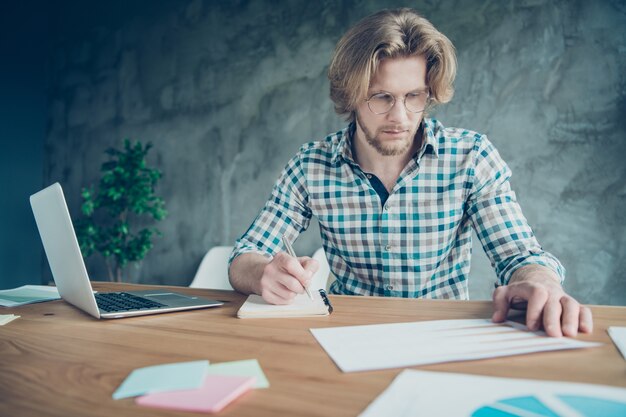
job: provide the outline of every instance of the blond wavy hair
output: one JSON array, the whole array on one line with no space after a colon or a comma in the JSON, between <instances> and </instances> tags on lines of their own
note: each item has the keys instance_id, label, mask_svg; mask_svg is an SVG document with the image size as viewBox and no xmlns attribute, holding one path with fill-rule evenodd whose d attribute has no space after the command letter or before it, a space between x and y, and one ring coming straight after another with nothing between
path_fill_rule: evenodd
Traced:
<instances>
[{"instance_id":1,"label":"blond wavy hair","mask_svg":"<svg viewBox=\"0 0 626 417\"><path fill-rule=\"evenodd\" d=\"M359 100L364 99L380 62L384 59L417 56L424 56L427 63L427 83L433 104L446 103L450 101L454 93L453 83L456 75L456 57L454 47L449 39L435 28L430 22L409 8L399 8L380 11L361 20L346 33L337 44L328 72L330 83L330 96L335 106L335 111L349 121L355 121L355 111Z\"/></svg>"}]
</instances>

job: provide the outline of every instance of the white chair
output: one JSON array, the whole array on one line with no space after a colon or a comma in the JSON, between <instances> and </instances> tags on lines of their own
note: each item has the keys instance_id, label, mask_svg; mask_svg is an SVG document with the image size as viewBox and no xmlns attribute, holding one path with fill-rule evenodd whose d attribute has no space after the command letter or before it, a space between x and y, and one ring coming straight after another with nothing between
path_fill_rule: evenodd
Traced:
<instances>
[{"instance_id":1,"label":"white chair","mask_svg":"<svg viewBox=\"0 0 626 417\"><path fill-rule=\"evenodd\" d=\"M319 269L314 275L311 284L311 288L328 290L330 283L332 283L332 276L328 262L323 248L318 248L313 255L312 258L317 260L319 264Z\"/></svg>"},{"instance_id":2,"label":"white chair","mask_svg":"<svg viewBox=\"0 0 626 417\"><path fill-rule=\"evenodd\" d=\"M210 249L203 258L193 280L189 286L193 288L200 288L226 290L233 290L228 277L228 260L233 248L232 246L217 246Z\"/></svg>"},{"instance_id":3,"label":"white chair","mask_svg":"<svg viewBox=\"0 0 626 417\"><path fill-rule=\"evenodd\" d=\"M219 289L226 290L233 290L228 278L228 259L233 249L233 246L217 246L210 249L206 254L202 260L194 278L189 286L193 288ZM328 289L332 275L323 248L318 248L311 258L318 260L319 268L312 279L311 288L320 289Z\"/></svg>"}]
</instances>

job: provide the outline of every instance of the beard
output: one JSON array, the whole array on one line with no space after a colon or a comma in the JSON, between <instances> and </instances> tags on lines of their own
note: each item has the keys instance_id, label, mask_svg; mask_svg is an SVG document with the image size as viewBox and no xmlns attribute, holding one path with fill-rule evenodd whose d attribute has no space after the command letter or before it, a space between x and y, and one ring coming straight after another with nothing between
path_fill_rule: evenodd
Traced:
<instances>
[{"instance_id":1,"label":"beard","mask_svg":"<svg viewBox=\"0 0 626 417\"><path fill-rule=\"evenodd\" d=\"M356 122L363 132L367 143L371 146L382 156L394 156L401 155L407 152L413 144L418 129L421 124L415 126L387 125L377 128L375 132L370 131L365 125L360 122L358 112L356 115ZM393 141L383 141L380 137L381 133L388 130L405 130L406 135Z\"/></svg>"}]
</instances>

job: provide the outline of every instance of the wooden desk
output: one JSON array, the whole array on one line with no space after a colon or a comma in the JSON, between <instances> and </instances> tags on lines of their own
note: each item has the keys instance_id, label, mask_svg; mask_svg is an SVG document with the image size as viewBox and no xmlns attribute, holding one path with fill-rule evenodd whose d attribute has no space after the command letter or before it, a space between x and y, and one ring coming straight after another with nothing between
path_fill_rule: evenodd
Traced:
<instances>
[{"instance_id":1,"label":"wooden desk","mask_svg":"<svg viewBox=\"0 0 626 417\"><path fill-rule=\"evenodd\" d=\"M185 416L198 414L154 409L135 405L133 399L112 400L112 394L132 369L158 364L207 359L213 363L254 358L258 359L271 384L271 388L247 393L219 414L223 416L356 416L388 386L401 369L345 374L341 373L309 332L309 328L443 319L486 318L491 316L491 303L331 296L335 311L330 317L296 319L236 319L235 314L245 297L234 292L175 288L179 291L228 301L225 307L115 320L96 320L60 300L51 302L0 310L1 314L19 314L21 318L0 328L0 416L25 416ZM609 325L626 326L626 307L593 307L595 332L580 339L606 343L601 348L543 353L475 361L414 367L418 369L486 375L595 383L626 387L626 363L608 337L606 329ZM94 283L96 290L137 289L137 286L103 283Z\"/></svg>"}]
</instances>

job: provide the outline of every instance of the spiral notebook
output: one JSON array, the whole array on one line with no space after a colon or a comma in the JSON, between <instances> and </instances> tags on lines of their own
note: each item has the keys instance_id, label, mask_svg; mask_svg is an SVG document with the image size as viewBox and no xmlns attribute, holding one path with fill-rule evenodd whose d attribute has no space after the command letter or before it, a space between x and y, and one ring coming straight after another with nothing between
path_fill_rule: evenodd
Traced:
<instances>
[{"instance_id":1,"label":"spiral notebook","mask_svg":"<svg viewBox=\"0 0 626 417\"><path fill-rule=\"evenodd\" d=\"M313 300L310 299L306 293L298 294L294 299L293 303L286 305L272 305L263 300L261 296L254 294L250 295L238 311L237 317L242 318L273 318L296 317L323 316L329 315L333 310L325 291L322 289L312 292Z\"/></svg>"}]
</instances>

